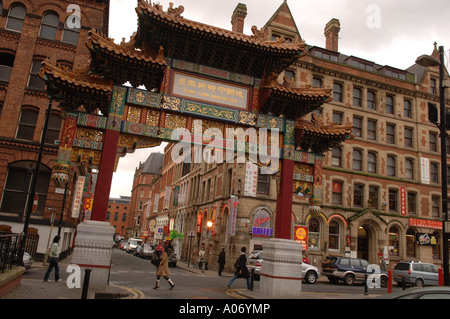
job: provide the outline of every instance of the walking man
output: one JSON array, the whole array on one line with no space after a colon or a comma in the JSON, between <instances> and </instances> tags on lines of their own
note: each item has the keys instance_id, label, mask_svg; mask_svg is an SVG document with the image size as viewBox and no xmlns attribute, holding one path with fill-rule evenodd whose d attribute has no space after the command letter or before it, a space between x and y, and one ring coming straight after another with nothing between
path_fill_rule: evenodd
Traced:
<instances>
[{"instance_id":1,"label":"walking man","mask_svg":"<svg viewBox=\"0 0 450 319\"><path fill-rule=\"evenodd\" d=\"M236 261L234 266L235 266L236 271L233 278L229 281L227 285L227 289L230 289L231 285L232 285L236 278L245 278L247 282L247 289L250 289L250 275L246 265L247 261L246 254L246 247L242 247L241 249L241 253L237 260Z\"/></svg>"},{"instance_id":2,"label":"walking man","mask_svg":"<svg viewBox=\"0 0 450 319\"><path fill-rule=\"evenodd\" d=\"M226 257L225 248L222 248L221 252L219 253L218 262L219 266L218 275L221 276L221 274L224 268L226 261Z\"/></svg>"}]
</instances>

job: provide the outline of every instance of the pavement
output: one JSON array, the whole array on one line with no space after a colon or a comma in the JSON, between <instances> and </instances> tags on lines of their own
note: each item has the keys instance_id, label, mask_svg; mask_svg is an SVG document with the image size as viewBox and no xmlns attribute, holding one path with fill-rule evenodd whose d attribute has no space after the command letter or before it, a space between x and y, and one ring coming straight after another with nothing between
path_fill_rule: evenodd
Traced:
<instances>
[{"instance_id":1,"label":"pavement","mask_svg":"<svg viewBox=\"0 0 450 319\"><path fill-rule=\"evenodd\" d=\"M21 283L18 287L1 297L0 300L5 299L82 299L82 288L68 288L66 281L68 274L64 271L70 263L71 256L59 262L60 272L62 280L58 282L54 282L54 271L51 273L49 281L44 282L43 277L48 266L41 263L43 262L34 262L31 268L22 277ZM144 297L141 292L131 287L109 285L103 293L97 294L96 299L141 299ZM377 297L373 294L369 295L330 293L301 292L297 299L365 299ZM269 296L261 293L257 287L253 290L241 289L227 289L224 286L224 290L228 295L238 299L286 299L273 296ZM211 276L218 276L216 270L202 270L194 267L191 263L188 267L187 262L178 261L177 267L186 271L200 275ZM223 271L222 276L231 278L234 274ZM326 278L321 277L318 281L327 281Z\"/></svg>"}]
</instances>

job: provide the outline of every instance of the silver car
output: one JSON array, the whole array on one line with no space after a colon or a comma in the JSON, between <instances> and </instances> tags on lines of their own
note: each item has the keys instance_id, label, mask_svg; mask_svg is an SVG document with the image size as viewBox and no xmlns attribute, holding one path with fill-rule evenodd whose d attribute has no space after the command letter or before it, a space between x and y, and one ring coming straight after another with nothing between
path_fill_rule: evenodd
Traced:
<instances>
[{"instance_id":1,"label":"silver car","mask_svg":"<svg viewBox=\"0 0 450 319\"><path fill-rule=\"evenodd\" d=\"M425 263L409 261L403 261L405 262L400 262L395 266L393 274L393 279L399 286L406 285L412 285L416 286L421 287L425 285L439 285L439 267L433 264L429 263Z\"/></svg>"},{"instance_id":2,"label":"silver car","mask_svg":"<svg viewBox=\"0 0 450 319\"><path fill-rule=\"evenodd\" d=\"M262 250L254 250L249 256L247 260L247 267L251 274L253 269L254 275L255 280L259 280L260 276L261 266L263 260L262 257ZM302 263L302 277L304 282L308 284L312 284L316 283L320 275L318 268L312 265L306 263Z\"/></svg>"}]
</instances>

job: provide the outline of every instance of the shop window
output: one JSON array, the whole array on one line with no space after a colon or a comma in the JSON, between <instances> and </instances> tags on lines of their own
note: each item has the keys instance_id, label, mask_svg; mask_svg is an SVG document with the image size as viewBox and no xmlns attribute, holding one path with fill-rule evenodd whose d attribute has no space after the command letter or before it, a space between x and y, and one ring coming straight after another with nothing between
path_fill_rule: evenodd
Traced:
<instances>
[{"instance_id":1,"label":"shop window","mask_svg":"<svg viewBox=\"0 0 450 319\"><path fill-rule=\"evenodd\" d=\"M15 55L11 53L5 52L1 52L0 55L0 82L9 82L12 69L14 65Z\"/></svg>"},{"instance_id":2,"label":"shop window","mask_svg":"<svg viewBox=\"0 0 450 319\"><path fill-rule=\"evenodd\" d=\"M320 249L321 226L321 224L317 218L311 218L309 222L308 247L308 248L317 250Z\"/></svg>"},{"instance_id":3,"label":"shop window","mask_svg":"<svg viewBox=\"0 0 450 319\"><path fill-rule=\"evenodd\" d=\"M46 12L43 17L41 28L39 36L47 39L54 40L56 37L59 21L59 17L56 13L52 12Z\"/></svg>"},{"instance_id":4,"label":"shop window","mask_svg":"<svg viewBox=\"0 0 450 319\"><path fill-rule=\"evenodd\" d=\"M406 251L407 257L416 257L415 243L415 239L416 235L414 230L410 228L409 228L406 233Z\"/></svg>"},{"instance_id":5,"label":"shop window","mask_svg":"<svg viewBox=\"0 0 450 319\"><path fill-rule=\"evenodd\" d=\"M17 139L27 140L31 141L33 140L38 116L38 112L36 109L26 108L22 108L20 119L16 136Z\"/></svg>"},{"instance_id":6,"label":"shop window","mask_svg":"<svg viewBox=\"0 0 450 319\"><path fill-rule=\"evenodd\" d=\"M400 252L399 249L399 231L397 227L396 226L392 226L389 230L389 245L390 247L389 252L391 256L396 256L398 257Z\"/></svg>"},{"instance_id":7,"label":"shop window","mask_svg":"<svg viewBox=\"0 0 450 319\"><path fill-rule=\"evenodd\" d=\"M29 192L32 177L35 172L35 162L29 161L21 161L13 163L8 166L7 176L2 198L0 212L19 214L19 216L23 215L26 208L27 197ZM33 216L42 215L44 210L51 174L51 170L44 165L41 164L38 179L37 177L36 192L38 195L38 206Z\"/></svg>"},{"instance_id":8,"label":"shop window","mask_svg":"<svg viewBox=\"0 0 450 319\"><path fill-rule=\"evenodd\" d=\"M441 259L441 238L442 238L440 234L436 232L432 234L432 237L436 238L436 244L431 246L432 247L432 251L433 259Z\"/></svg>"},{"instance_id":9,"label":"shop window","mask_svg":"<svg viewBox=\"0 0 450 319\"><path fill-rule=\"evenodd\" d=\"M339 244L340 232L340 228L339 223L335 221L331 221L329 225L329 249L332 249L339 250L340 245Z\"/></svg>"},{"instance_id":10,"label":"shop window","mask_svg":"<svg viewBox=\"0 0 450 319\"><path fill-rule=\"evenodd\" d=\"M14 31L21 32L23 27L26 14L26 7L21 4L15 4L9 9L6 25L6 29L12 30Z\"/></svg>"}]
</instances>

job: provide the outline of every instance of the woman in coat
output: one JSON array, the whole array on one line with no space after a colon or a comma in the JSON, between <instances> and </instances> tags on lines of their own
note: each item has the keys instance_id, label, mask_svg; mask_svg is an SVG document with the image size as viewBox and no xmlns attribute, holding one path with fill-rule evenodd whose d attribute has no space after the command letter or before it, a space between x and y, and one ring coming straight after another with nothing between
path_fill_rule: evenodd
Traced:
<instances>
[{"instance_id":1,"label":"woman in coat","mask_svg":"<svg viewBox=\"0 0 450 319\"><path fill-rule=\"evenodd\" d=\"M168 267L169 260L167 252L167 249L165 249L162 254L161 256L159 265L157 269L156 276L156 283L155 287L152 288L154 289L158 289L159 287L160 277L162 276L168 281L171 290L175 287L174 283L172 281L169 277L170 277L169 266Z\"/></svg>"},{"instance_id":2,"label":"woman in coat","mask_svg":"<svg viewBox=\"0 0 450 319\"><path fill-rule=\"evenodd\" d=\"M245 278L247 282L247 289L250 289L250 274L247 268L246 247L242 247L241 249L241 253L237 260L236 261L235 265L236 271L233 278L228 282L227 287L229 289L236 278Z\"/></svg>"}]
</instances>

